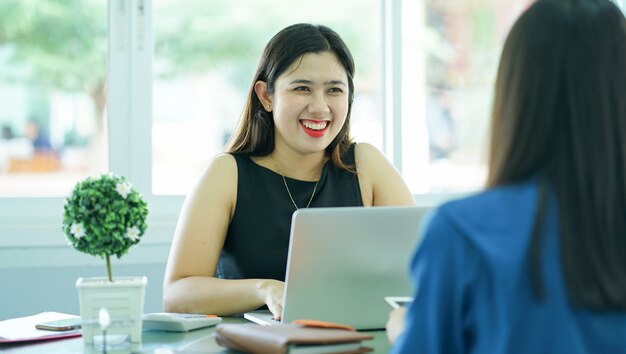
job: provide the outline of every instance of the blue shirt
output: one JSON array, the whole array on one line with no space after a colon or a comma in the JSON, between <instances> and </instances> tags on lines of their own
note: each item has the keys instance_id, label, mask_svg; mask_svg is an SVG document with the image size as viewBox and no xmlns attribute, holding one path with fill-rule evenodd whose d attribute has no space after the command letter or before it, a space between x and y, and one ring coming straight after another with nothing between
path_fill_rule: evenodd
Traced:
<instances>
[{"instance_id":1,"label":"blue shirt","mask_svg":"<svg viewBox=\"0 0 626 354\"><path fill-rule=\"evenodd\" d=\"M411 272L415 288L415 300L407 311L405 332L401 335L391 352L416 354L437 353L626 353L626 313L598 313L570 306L561 269L558 212L555 201L551 200L546 211L545 228L541 241L541 274L546 296L543 302L539 302L532 293L528 257L536 206L537 182L533 180L521 184L492 189L467 198L445 204L436 210L424 230L424 238L412 261Z\"/></svg>"}]
</instances>

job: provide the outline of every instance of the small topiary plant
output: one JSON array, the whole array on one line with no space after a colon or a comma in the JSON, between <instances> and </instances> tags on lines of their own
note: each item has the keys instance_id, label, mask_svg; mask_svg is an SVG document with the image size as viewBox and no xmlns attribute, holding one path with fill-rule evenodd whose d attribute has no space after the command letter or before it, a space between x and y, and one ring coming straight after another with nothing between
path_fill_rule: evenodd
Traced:
<instances>
[{"instance_id":1,"label":"small topiary plant","mask_svg":"<svg viewBox=\"0 0 626 354\"><path fill-rule=\"evenodd\" d=\"M99 177L89 177L77 183L71 194L65 201L62 228L72 247L81 252L101 257L106 259L109 282L113 281L111 269L110 256L115 255L119 258L127 252L131 246L138 244L147 227L146 222L148 211L147 205L142 196L130 183L125 177L112 174L103 174Z\"/></svg>"}]
</instances>

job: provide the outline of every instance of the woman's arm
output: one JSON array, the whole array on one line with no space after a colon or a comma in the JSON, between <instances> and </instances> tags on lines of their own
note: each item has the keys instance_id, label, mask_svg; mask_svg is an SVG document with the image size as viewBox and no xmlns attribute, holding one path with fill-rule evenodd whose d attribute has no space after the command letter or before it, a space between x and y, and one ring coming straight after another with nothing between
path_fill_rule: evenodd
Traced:
<instances>
[{"instance_id":1,"label":"woman's arm","mask_svg":"<svg viewBox=\"0 0 626 354\"><path fill-rule=\"evenodd\" d=\"M415 205L415 201L408 187L396 169L377 148L369 144L363 143L358 143L355 149L355 157L364 206Z\"/></svg>"},{"instance_id":2,"label":"woman's arm","mask_svg":"<svg viewBox=\"0 0 626 354\"><path fill-rule=\"evenodd\" d=\"M224 154L215 158L204 171L200 180L187 196L179 218L166 269L163 288L163 296L164 310L168 312L199 313L222 315L230 315L247 311L266 304L275 315L280 315L282 308L283 283L275 280L257 279L228 280L215 278L214 276L229 224L235 208L237 191L237 163L231 155Z\"/></svg>"},{"instance_id":3,"label":"woman's arm","mask_svg":"<svg viewBox=\"0 0 626 354\"><path fill-rule=\"evenodd\" d=\"M466 347L466 335L473 332L473 321L467 318L467 306L472 306L467 298L468 284L474 284L475 276L485 270L479 270L478 261L459 229L441 209L437 209L424 226L423 239L415 253L410 266L414 291L414 299L406 310L404 320L396 319L395 325L401 325L403 329L393 329L393 347L389 354L406 354L421 353L425 354L446 353L459 353L472 352L471 348ZM485 297L480 301L490 301Z\"/></svg>"}]
</instances>

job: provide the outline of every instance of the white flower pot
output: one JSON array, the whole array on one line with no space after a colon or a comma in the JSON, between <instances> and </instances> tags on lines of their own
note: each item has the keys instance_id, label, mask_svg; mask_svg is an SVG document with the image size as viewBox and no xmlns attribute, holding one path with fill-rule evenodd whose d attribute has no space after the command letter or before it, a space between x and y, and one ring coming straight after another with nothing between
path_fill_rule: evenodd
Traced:
<instances>
[{"instance_id":1,"label":"white flower pot","mask_svg":"<svg viewBox=\"0 0 626 354\"><path fill-rule=\"evenodd\" d=\"M147 278L143 277L114 277L112 283L106 278L79 278L76 283L79 294L80 313L82 321L82 335L85 343L92 344L95 336L99 336L103 334L99 321L100 308L104 308L109 312L110 324L106 331L106 335L128 335L132 343L141 343L142 319Z\"/></svg>"}]
</instances>

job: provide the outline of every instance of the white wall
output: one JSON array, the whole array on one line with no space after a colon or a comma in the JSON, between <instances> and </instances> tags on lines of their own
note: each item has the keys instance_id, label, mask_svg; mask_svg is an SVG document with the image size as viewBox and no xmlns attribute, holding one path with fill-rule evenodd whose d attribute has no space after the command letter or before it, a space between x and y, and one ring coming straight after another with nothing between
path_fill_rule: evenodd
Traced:
<instances>
[{"instance_id":1,"label":"white wall","mask_svg":"<svg viewBox=\"0 0 626 354\"><path fill-rule=\"evenodd\" d=\"M2 286L0 293L0 320L31 315L46 311L54 311L79 315L78 294L74 284L79 277L99 277L106 276L106 265L74 267L70 266L58 267L39 267L12 269L0 269L0 279ZM165 266L165 260L161 263L134 265L125 265L113 266L114 275L123 276L142 275L148 278L146 293L144 312L162 312L162 283Z\"/></svg>"},{"instance_id":2,"label":"white wall","mask_svg":"<svg viewBox=\"0 0 626 354\"><path fill-rule=\"evenodd\" d=\"M106 260L79 252L68 245L58 225L48 227L33 225L29 228L5 228L0 224L0 236L6 241L0 247L0 320L36 314L43 311L52 311L79 314L78 294L74 284L79 277L107 277ZM172 235L174 234L174 224L168 226L156 225L143 236L141 243L133 247L120 259L113 256L111 259L113 276L146 276L148 280L144 312L162 312L162 283Z\"/></svg>"}]
</instances>

